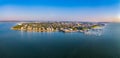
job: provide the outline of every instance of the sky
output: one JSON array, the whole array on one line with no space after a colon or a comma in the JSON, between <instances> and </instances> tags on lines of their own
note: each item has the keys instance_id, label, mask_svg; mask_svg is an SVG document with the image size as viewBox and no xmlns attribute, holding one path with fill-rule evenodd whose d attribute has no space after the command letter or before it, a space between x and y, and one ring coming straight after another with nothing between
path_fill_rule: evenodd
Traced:
<instances>
[{"instance_id":1,"label":"sky","mask_svg":"<svg viewBox=\"0 0 120 58\"><path fill-rule=\"evenodd\" d=\"M5 20L16 20L20 21L19 20L23 21L25 20L32 21L30 20L37 21L92 21L96 22L98 21L113 22L117 22L119 21L120 23L120 10L119 12L120 8L120 1L118 0L0 0L0 21Z\"/></svg>"}]
</instances>

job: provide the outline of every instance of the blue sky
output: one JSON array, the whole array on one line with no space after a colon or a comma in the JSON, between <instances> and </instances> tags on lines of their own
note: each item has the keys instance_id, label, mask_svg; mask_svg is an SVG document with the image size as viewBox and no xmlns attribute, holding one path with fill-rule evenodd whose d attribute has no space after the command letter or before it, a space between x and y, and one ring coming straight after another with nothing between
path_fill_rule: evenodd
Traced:
<instances>
[{"instance_id":1,"label":"blue sky","mask_svg":"<svg viewBox=\"0 0 120 58\"><path fill-rule=\"evenodd\" d=\"M3 18L0 20L10 20L11 18L11 17L15 19L13 20L19 20L17 19L26 20L44 20L42 19L47 20L71 20L86 21L84 20L93 21L91 20L96 21L94 20L99 21L108 21L108 19L102 19L105 18L112 17L110 18L116 17L120 17L119 14L119 9L120 1L118 0L0 0L0 18ZM90 19L91 18L93 19Z\"/></svg>"}]
</instances>

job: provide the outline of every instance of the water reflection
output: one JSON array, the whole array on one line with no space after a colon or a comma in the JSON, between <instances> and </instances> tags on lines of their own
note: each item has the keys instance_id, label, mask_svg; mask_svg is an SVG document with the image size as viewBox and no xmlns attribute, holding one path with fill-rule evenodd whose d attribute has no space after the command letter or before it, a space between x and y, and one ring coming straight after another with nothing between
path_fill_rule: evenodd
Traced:
<instances>
[{"instance_id":1,"label":"water reflection","mask_svg":"<svg viewBox=\"0 0 120 58\"><path fill-rule=\"evenodd\" d=\"M23 38L24 32L25 31L20 31L21 38Z\"/></svg>"}]
</instances>

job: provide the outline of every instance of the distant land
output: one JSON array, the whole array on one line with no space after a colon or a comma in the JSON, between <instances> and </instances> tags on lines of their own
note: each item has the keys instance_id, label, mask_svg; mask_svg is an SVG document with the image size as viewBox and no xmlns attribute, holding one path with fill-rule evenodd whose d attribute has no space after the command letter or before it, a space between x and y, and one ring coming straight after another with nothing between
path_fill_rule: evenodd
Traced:
<instances>
[{"instance_id":1,"label":"distant land","mask_svg":"<svg viewBox=\"0 0 120 58\"><path fill-rule=\"evenodd\" d=\"M4 20L0 21L1 22L90 22L88 21L27 21L23 20L25 21L13 20ZM101 22L104 23L110 23L108 22Z\"/></svg>"},{"instance_id":2,"label":"distant land","mask_svg":"<svg viewBox=\"0 0 120 58\"><path fill-rule=\"evenodd\" d=\"M55 21L53 22L58 21L74 21L87 22L120 22L120 18L91 18L87 17L89 18L69 18L71 19L67 18L44 18L46 19L42 18L0 18L0 22L34 22L38 21L38 22L51 21Z\"/></svg>"}]
</instances>

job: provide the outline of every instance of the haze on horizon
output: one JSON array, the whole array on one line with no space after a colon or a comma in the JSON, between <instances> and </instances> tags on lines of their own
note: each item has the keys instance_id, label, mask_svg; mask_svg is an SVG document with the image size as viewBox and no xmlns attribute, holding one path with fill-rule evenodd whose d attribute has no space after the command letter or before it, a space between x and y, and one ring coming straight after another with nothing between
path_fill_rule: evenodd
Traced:
<instances>
[{"instance_id":1,"label":"haze on horizon","mask_svg":"<svg viewBox=\"0 0 120 58\"><path fill-rule=\"evenodd\" d=\"M101 22L120 22L120 6L119 8L120 4L120 1L118 0L0 0L0 21L18 20L19 21L32 21L30 20L35 21L84 21Z\"/></svg>"}]
</instances>

